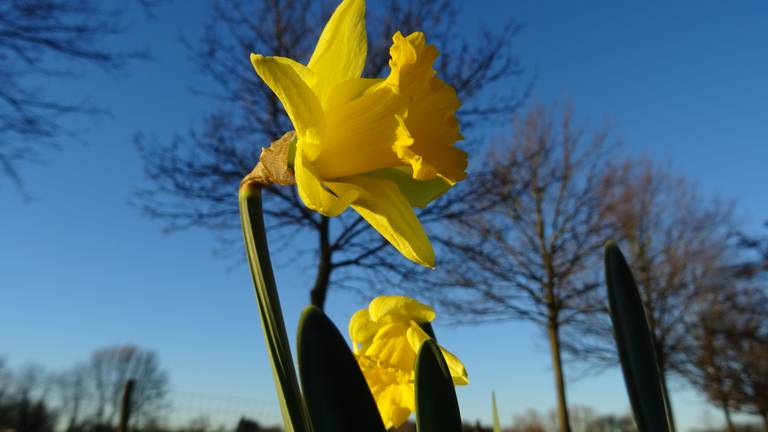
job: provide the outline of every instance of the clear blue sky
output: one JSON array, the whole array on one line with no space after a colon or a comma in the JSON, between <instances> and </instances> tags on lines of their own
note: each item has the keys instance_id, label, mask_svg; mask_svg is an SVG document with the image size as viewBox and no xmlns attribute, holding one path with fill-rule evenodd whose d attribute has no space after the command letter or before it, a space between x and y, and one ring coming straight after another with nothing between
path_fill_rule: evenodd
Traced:
<instances>
[{"instance_id":1,"label":"clear blue sky","mask_svg":"<svg viewBox=\"0 0 768 432\"><path fill-rule=\"evenodd\" d=\"M69 366L99 346L129 341L158 351L177 391L273 400L273 386L246 267L214 257L215 238L207 232L193 231L169 235L126 203L132 192L147 182L130 136L139 129L165 140L195 124L210 107L211 101L190 95L189 88L211 85L191 66L178 34L196 35L208 14L207 1L177 1L157 9L157 19L147 22L137 15L132 33L112 43L149 45L157 61L136 64L125 72L108 76L86 69L84 78L47 91L63 97L85 98L113 110L114 118L71 119L87 144L68 144L63 152L51 155L47 165L25 169L26 187L36 199L25 203L7 183L0 185L0 299L0 351L16 365L33 360L53 369ZM736 200L744 225L752 228L768 217L768 173L768 3L706 1L629 3L602 1L524 1L482 0L462 14L456 32L497 26L514 16L528 26L519 37L511 41L528 71L539 73L531 101L570 100L581 119L598 125L608 118L628 153L648 155L697 180L705 192ZM537 330L521 323L462 328L444 327L437 325L442 343L465 360L473 384L459 390L464 417L488 419L490 392L495 389L504 422L530 406L541 410L555 405L547 348L537 340ZM624 412L629 408L619 372L611 371L600 376L569 382L568 394L570 403L591 405L603 412ZM278 255L276 271L291 335L301 308L305 305L312 267L309 262L290 262ZM693 392L675 388L674 401L681 426L720 421ZM329 301L329 312L341 328L362 302L351 294L332 292Z\"/></svg>"}]
</instances>

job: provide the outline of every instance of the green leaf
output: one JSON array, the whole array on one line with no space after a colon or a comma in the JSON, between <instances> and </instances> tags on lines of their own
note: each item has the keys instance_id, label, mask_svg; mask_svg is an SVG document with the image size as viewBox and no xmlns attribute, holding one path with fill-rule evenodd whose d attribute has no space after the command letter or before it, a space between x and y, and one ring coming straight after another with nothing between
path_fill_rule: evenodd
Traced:
<instances>
[{"instance_id":1,"label":"green leaf","mask_svg":"<svg viewBox=\"0 0 768 432\"><path fill-rule=\"evenodd\" d=\"M450 373L439 347L435 341L431 339L424 342L420 348L416 359L415 380L417 427L419 432L460 432L462 428L462 423L454 386Z\"/></svg>"},{"instance_id":2,"label":"green leaf","mask_svg":"<svg viewBox=\"0 0 768 432\"><path fill-rule=\"evenodd\" d=\"M253 184L245 184L240 188L239 197L241 220L249 264L251 271L267 348L272 367L273 376L286 432L311 432L311 427L299 388L286 331L269 255L262 214L260 186Z\"/></svg>"},{"instance_id":3,"label":"green leaf","mask_svg":"<svg viewBox=\"0 0 768 432\"><path fill-rule=\"evenodd\" d=\"M493 432L501 432L500 420L499 419L496 400L495 396L495 392L492 392L492 414L493 428Z\"/></svg>"},{"instance_id":4,"label":"green leaf","mask_svg":"<svg viewBox=\"0 0 768 432\"><path fill-rule=\"evenodd\" d=\"M630 269L621 251L615 243L607 242L605 249L605 266L610 312L620 360L630 401L639 431L665 432L671 430L669 419L665 406L665 396L659 374L652 335L647 322L641 298Z\"/></svg>"},{"instance_id":5,"label":"green leaf","mask_svg":"<svg viewBox=\"0 0 768 432\"><path fill-rule=\"evenodd\" d=\"M314 306L309 306L303 311L298 330L298 355L299 373L306 403L315 432L356 432L360 431L373 432L384 432L385 428L375 402L357 362L343 337L336 327L320 309Z\"/></svg>"},{"instance_id":6,"label":"green leaf","mask_svg":"<svg viewBox=\"0 0 768 432\"><path fill-rule=\"evenodd\" d=\"M433 340L437 341L436 338L434 330L430 322L425 322L420 324L419 323L420 328L432 338Z\"/></svg>"},{"instance_id":7,"label":"green leaf","mask_svg":"<svg viewBox=\"0 0 768 432\"><path fill-rule=\"evenodd\" d=\"M367 176L391 181L395 183L402 194L404 195L411 205L420 208L424 208L431 202L439 197L451 188L451 184L447 181L439 177L429 180L414 180L411 167L400 167L398 168L388 168L370 172L365 174Z\"/></svg>"}]
</instances>

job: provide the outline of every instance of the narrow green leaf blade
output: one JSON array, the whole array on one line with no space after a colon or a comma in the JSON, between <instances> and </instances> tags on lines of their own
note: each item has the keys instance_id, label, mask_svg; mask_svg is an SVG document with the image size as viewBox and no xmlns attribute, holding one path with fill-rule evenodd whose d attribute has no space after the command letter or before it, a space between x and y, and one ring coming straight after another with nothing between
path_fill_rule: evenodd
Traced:
<instances>
[{"instance_id":1,"label":"narrow green leaf blade","mask_svg":"<svg viewBox=\"0 0 768 432\"><path fill-rule=\"evenodd\" d=\"M499 418L498 414L496 398L495 397L495 392L492 392L492 414L493 428L493 432L501 432L501 427Z\"/></svg>"},{"instance_id":2,"label":"narrow green leaf blade","mask_svg":"<svg viewBox=\"0 0 768 432\"><path fill-rule=\"evenodd\" d=\"M419 325L424 332L437 342L437 341L434 330L430 322L420 323Z\"/></svg>"},{"instance_id":3,"label":"narrow green leaf blade","mask_svg":"<svg viewBox=\"0 0 768 432\"><path fill-rule=\"evenodd\" d=\"M607 242L605 249L605 267L610 311L620 360L632 408L639 431L661 432L670 431L668 416L665 407L665 398L658 370L653 340L646 318L640 295L630 269L621 251L615 243Z\"/></svg>"},{"instance_id":4,"label":"narrow green leaf blade","mask_svg":"<svg viewBox=\"0 0 768 432\"><path fill-rule=\"evenodd\" d=\"M272 367L278 400L280 404L286 432L311 432L311 428L299 388L286 331L269 255L263 220L260 189L258 185L251 184L241 187L239 194L241 221L249 264L251 271L267 348Z\"/></svg>"},{"instance_id":5,"label":"narrow green leaf blade","mask_svg":"<svg viewBox=\"0 0 768 432\"><path fill-rule=\"evenodd\" d=\"M315 432L384 432L385 428L375 402L357 362L342 335L328 317L318 307L310 306L303 311L298 330L298 356L299 372L305 399Z\"/></svg>"},{"instance_id":6,"label":"narrow green leaf blade","mask_svg":"<svg viewBox=\"0 0 768 432\"><path fill-rule=\"evenodd\" d=\"M417 428L419 432L460 432L462 428L462 423L454 386L449 370L438 345L434 340L430 339L422 344L416 359L415 381Z\"/></svg>"}]
</instances>

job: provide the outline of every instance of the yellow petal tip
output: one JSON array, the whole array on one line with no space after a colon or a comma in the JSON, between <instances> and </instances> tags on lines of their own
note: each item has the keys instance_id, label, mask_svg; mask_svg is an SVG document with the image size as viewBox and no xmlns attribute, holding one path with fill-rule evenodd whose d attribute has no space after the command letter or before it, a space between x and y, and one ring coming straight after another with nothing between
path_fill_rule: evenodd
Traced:
<instances>
[{"instance_id":1,"label":"yellow petal tip","mask_svg":"<svg viewBox=\"0 0 768 432\"><path fill-rule=\"evenodd\" d=\"M433 270L435 269L435 262L434 257L433 259L429 261L419 262L419 264L423 265L423 266Z\"/></svg>"}]
</instances>

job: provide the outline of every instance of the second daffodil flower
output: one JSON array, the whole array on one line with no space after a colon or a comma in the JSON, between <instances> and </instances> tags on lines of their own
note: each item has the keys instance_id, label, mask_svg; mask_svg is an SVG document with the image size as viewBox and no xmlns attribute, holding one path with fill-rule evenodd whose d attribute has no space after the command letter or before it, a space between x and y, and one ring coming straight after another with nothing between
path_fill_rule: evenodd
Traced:
<instances>
[{"instance_id":1,"label":"second daffodil flower","mask_svg":"<svg viewBox=\"0 0 768 432\"><path fill-rule=\"evenodd\" d=\"M371 301L368 308L356 312L350 320L349 331L353 346L353 351L374 397L386 428L399 427L415 409L415 362L420 347L430 337L419 325L433 321L435 314L433 309L411 298L400 296L380 296ZM465 367L457 357L441 347L442 351L455 385L463 385L469 382Z\"/></svg>"},{"instance_id":2,"label":"second daffodil flower","mask_svg":"<svg viewBox=\"0 0 768 432\"><path fill-rule=\"evenodd\" d=\"M466 176L467 154L453 146L461 137L455 112L460 105L454 89L437 77L432 65L439 54L435 46L427 44L424 34L418 32L405 36L396 32L390 51L390 74L383 79L361 78L367 55L367 40L365 22L365 4L363 0L343 0L327 23L307 66L288 58L252 54L251 61L258 74L281 101L295 129L296 139L294 144L292 166L300 198L306 206L327 216L337 216L350 205L407 258L425 266L434 267L435 258L432 246L412 208L423 207Z\"/></svg>"}]
</instances>

